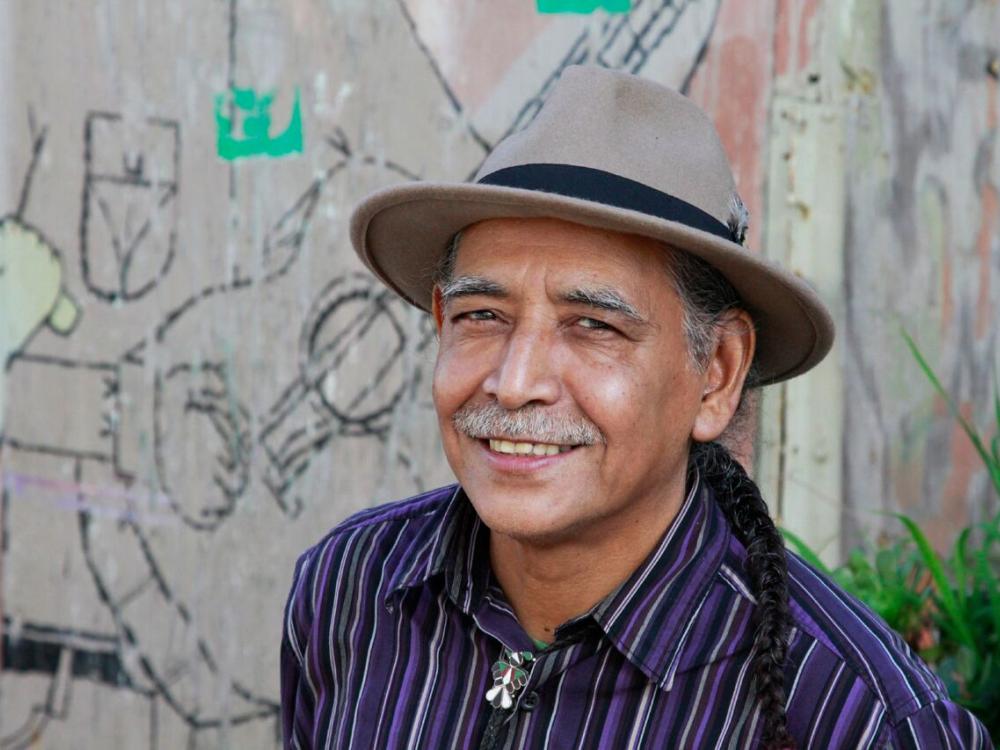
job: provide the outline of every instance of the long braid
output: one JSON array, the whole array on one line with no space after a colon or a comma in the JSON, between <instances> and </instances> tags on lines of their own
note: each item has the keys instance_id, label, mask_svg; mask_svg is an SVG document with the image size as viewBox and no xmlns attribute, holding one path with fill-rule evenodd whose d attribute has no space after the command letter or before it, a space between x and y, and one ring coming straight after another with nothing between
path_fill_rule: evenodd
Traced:
<instances>
[{"instance_id":1,"label":"long braid","mask_svg":"<svg viewBox=\"0 0 1000 750\"><path fill-rule=\"evenodd\" d=\"M787 567L783 539L769 515L767 506L757 486L740 465L720 443L695 444L692 448L692 462L699 470L702 477L714 491L717 501L738 537L747 549L747 568L753 593L757 600L755 616L756 626L753 648L752 667L763 718L763 744L766 750L792 748L796 745L788 731L785 708L784 669L792 621L788 605Z\"/></svg>"}]
</instances>

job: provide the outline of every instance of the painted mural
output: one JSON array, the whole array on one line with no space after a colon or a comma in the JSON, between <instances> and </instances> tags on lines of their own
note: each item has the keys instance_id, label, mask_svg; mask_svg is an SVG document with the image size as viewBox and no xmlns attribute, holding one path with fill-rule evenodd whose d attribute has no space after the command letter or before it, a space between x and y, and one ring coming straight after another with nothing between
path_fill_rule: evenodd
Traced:
<instances>
[{"instance_id":1,"label":"painted mural","mask_svg":"<svg viewBox=\"0 0 1000 750\"><path fill-rule=\"evenodd\" d=\"M688 86L712 34L720 3L640 0L631 9L541 8L529 2L502 8L475 3L169 2L145 4L107 0L51 28L45 4L17 3L7 12L17 36L14 116L2 134L22 183L5 187L11 210L0 225L3 374L3 670L0 674L0 747L273 747L278 744L276 667L281 611L295 557L337 521L358 508L448 482L427 387L434 346L433 327L362 273L347 244L345 225L352 201L372 188L404 180L467 177L497 139L529 122L565 65L587 61L655 76L676 86ZM480 40L500 20L511 30L485 55Z\"/></svg>"},{"instance_id":2,"label":"painted mural","mask_svg":"<svg viewBox=\"0 0 1000 750\"><path fill-rule=\"evenodd\" d=\"M18 0L0 6L0 57L6 61L0 192L0 592L0 748L273 748L279 746L277 664L281 613L296 556L350 512L451 481L438 445L429 385L435 347L433 325L372 281L349 248L346 223L353 202L372 189L404 181L468 178L495 142L529 122L566 65L587 62L640 74L684 90L714 115L752 215L751 247L765 247L787 216L766 200L774 101L819 102L838 113L849 183L828 187L845 192L844 284L832 291L844 336L834 369L842 372L849 408L830 418L849 433L843 466L845 521L858 534L868 509L917 506L948 534L938 499L963 518L985 511L983 482L942 408L902 360L896 320L906 318L969 407L981 402L997 347L996 312L1000 286L996 150L998 13L996 2L936 2L926 20L912 18L905 3L858 0L834 6L778 0L497 0L241 0L65 3Z\"/></svg>"}]
</instances>

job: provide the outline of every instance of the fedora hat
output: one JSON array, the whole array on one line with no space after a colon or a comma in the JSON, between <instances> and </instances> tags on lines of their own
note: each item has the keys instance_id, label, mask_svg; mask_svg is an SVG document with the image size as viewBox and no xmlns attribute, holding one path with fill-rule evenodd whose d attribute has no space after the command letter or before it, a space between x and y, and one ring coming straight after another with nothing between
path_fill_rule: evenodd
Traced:
<instances>
[{"instance_id":1,"label":"fedora hat","mask_svg":"<svg viewBox=\"0 0 1000 750\"><path fill-rule=\"evenodd\" d=\"M350 224L351 241L362 262L381 280L411 304L430 311L435 272L448 243L458 231L481 220L505 217L554 217L589 226L650 237L705 260L726 277L740 295L757 325L757 363L761 384L777 382L805 372L821 360L832 346L834 327L829 312L808 283L743 245L734 213L735 182L713 122L685 96L653 82L596 66L569 66L564 71L541 110L528 126L502 140L490 153L470 183L415 182L389 187L368 195L355 207Z\"/></svg>"}]
</instances>

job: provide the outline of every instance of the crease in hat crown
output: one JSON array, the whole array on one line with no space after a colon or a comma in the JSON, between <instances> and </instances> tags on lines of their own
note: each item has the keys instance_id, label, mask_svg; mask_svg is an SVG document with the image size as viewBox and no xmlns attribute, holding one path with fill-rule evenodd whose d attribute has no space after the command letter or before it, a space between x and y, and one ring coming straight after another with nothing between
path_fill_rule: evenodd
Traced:
<instances>
[{"instance_id":1,"label":"crease in hat crown","mask_svg":"<svg viewBox=\"0 0 1000 750\"><path fill-rule=\"evenodd\" d=\"M758 323L757 360L761 384L781 381L811 369L831 348L835 329L829 311L809 285L774 262L743 247L730 229L736 189L729 163L713 123L701 109L682 94L637 76L588 65L566 67L535 118L527 126L498 143L484 160L472 182L406 182L377 190L360 201L351 216L351 242L360 259L381 281L413 305L429 311L437 266L452 237L463 228L489 218L552 217L603 229L651 237L708 262L731 282ZM580 188L588 180L592 194Z\"/></svg>"}]
</instances>

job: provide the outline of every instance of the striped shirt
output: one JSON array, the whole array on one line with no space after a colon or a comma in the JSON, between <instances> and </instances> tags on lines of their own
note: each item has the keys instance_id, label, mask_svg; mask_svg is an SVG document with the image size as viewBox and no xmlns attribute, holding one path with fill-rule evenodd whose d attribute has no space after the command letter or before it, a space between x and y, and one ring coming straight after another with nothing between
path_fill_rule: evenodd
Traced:
<instances>
[{"instance_id":1,"label":"striped shirt","mask_svg":"<svg viewBox=\"0 0 1000 750\"><path fill-rule=\"evenodd\" d=\"M459 486L454 486L362 512L338 526L299 559L287 607L281 653L281 702L285 746L292 748L543 748L746 748L759 746L761 722L750 666L755 602L744 569L746 555L706 485L695 481L680 512L648 559L615 591L588 612L559 626L553 644L539 651L518 622L490 570L487 531ZM800 748L991 748L985 729L971 714L951 703L941 682L879 617L789 552L790 604L794 621L785 676L789 727ZM511 709L493 708L484 696L494 683L490 668L506 650L534 652L524 687L515 694Z\"/></svg>"}]
</instances>

